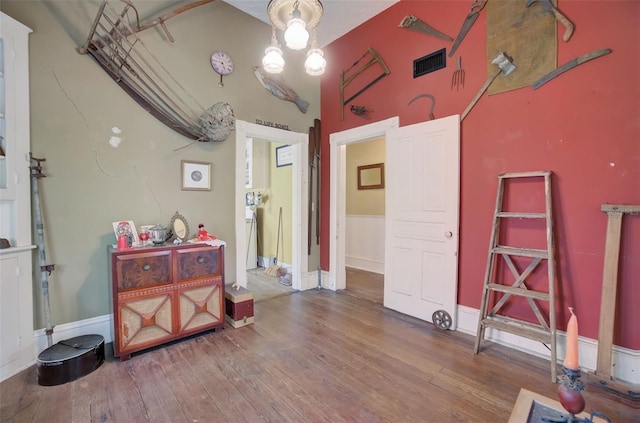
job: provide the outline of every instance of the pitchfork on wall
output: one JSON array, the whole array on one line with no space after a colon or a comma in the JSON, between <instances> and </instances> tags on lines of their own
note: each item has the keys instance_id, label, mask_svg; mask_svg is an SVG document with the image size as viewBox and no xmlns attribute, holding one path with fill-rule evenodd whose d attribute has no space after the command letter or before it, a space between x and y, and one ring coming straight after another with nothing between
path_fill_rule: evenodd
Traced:
<instances>
[{"instance_id":1,"label":"pitchfork on wall","mask_svg":"<svg viewBox=\"0 0 640 423\"><path fill-rule=\"evenodd\" d=\"M452 76L451 88L452 90L455 85L457 91L458 90L460 86L464 89L465 72L461 65L461 56L458 56L457 63L457 67Z\"/></svg>"}]
</instances>

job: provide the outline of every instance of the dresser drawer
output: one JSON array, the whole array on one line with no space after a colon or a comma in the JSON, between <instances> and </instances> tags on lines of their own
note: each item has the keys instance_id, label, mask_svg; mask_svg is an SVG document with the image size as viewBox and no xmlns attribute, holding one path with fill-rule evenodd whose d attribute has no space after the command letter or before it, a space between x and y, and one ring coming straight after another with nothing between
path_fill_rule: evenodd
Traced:
<instances>
[{"instance_id":1,"label":"dresser drawer","mask_svg":"<svg viewBox=\"0 0 640 423\"><path fill-rule=\"evenodd\" d=\"M161 285L169 284L172 282L171 251L167 250L150 254L148 253L118 255L116 259L116 280L118 293L119 292L135 289L148 288Z\"/></svg>"},{"instance_id":2,"label":"dresser drawer","mask_svg":"<svg viewBox=\"0 0 640 423\"><path fill-rule=\"evenodd\" d=\"M220 249L207 246L200 248L193 248L177 250L175 253L177 258L177 263L178 281L187 280L200 277L220 275L221 271Z\"/></svg>"}]
</instances>

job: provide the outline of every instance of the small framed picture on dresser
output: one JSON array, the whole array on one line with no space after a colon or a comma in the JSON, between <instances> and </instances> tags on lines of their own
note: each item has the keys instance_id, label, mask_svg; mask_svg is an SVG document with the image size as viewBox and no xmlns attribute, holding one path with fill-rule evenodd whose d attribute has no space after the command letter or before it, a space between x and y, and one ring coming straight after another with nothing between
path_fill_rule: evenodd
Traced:
<instances>
[{"instance_id":1,"label":"small framed picture on dresser","mask_svg":"<svg viewBox=\"0 0 640 423\"><path fill-rule=\"evenodd\" d=\"M139 239L136 228L133 221L118 221L112 223L114 232L117 240L120 236L125 236L131 238L131 242L138 242Z\"/></svg>"}]
</instances>

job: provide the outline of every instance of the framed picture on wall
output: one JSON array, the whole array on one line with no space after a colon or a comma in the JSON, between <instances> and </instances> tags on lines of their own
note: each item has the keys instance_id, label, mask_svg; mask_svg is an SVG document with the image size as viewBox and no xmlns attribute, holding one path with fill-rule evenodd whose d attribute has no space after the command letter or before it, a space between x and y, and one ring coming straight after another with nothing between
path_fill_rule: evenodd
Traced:
<instances>
[{"instance_id":1,"label":"framed picture on wall","mask_svg":"<svg viewBox=\"0 0 640 423\"><path fill-rule=\"evenodd\" d=\"M292 165L293 161L294 154L294 150L293 146L289 145L283 145L285 146L276 147L276 166L279 167L288 166Z\"/></svg>"},{"instance_id":2,"label":"framed picture on wall","mask_svg":"<svg viewBox=\"0 0 640 423\"><path fill-rule=\"evenodd\" d=\"M357 167L357 190L378 189L383 189L385 186L384 167L384 163L379 163L375 164L367 165Z\"/></svg>"},{"instance_id":3,"label":"framed picture on wall","mask_svg":"<svg viewBox=\"0 0 640 423\"><path fill-rule=\"evenodd\" d=\"M182 184L181 186L182 190L211 190L211 163L190 161L183 160L181 163L181 176Z\"/></svg>"}]
</instances>

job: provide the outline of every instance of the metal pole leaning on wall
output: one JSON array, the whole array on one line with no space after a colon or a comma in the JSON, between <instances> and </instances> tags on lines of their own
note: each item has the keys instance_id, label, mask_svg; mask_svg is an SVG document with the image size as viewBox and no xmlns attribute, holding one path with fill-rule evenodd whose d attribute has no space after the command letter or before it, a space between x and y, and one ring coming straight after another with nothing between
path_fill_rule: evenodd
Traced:
<instances>
[{"instance_id":1,"label":"metal pole leaning on wall","mask_svg":"<svg viewBox=\"0 0 640 423\"><path fill-rule=\"evenodd\" d=\"M54 269L54 264L46 265L46 259L44 237L44 227L40 202L39 188L39 184L38 180L46 176L42 172L41 162L46 161L46 159L33 158L30 152L30 160L37 163L30 167L31 172L35 214L35 220L38 240L40 269L42 274L42 290L46 327L45 331L47 338L48 347L51 347L53 344L52 340L53 328L51 321L48 277Z\"/></svg>"}]
</instances>

